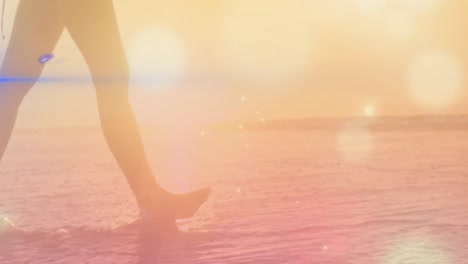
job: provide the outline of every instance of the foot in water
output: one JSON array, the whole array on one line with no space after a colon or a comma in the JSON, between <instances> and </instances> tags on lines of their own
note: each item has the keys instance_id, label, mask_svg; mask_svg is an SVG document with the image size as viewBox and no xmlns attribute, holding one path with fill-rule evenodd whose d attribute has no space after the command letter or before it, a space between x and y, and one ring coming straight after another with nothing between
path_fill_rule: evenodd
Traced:
<instances>
[{"instance_id":1,"label":"foot in water","mask_svg":"<svg viewBox=\"0 0 468 264\"><path fill-rule=\"evenodd\" d=\"M145 204L141 206L141 217L144 222L152 223L158 225L166 226L167 225L171 226L175 225L175 220L189 218L195 215L195 213L199 210L200 206L204 204L210 195L211 189L209 188L204 188L199 190L182 194L174 194L167 192L160 194L151 195Z\"/></svg>"}]
</instances>

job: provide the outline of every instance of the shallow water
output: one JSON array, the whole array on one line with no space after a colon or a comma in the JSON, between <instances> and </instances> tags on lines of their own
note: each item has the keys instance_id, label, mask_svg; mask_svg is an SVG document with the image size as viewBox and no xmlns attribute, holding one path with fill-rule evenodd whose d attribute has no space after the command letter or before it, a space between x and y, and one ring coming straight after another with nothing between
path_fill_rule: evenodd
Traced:
<instances>
[{"instance_id":1,"label":"shallow water","mask_svg":"<svg viewBox=\"0 0 468 264\"><path fill-rule=\"evenodd\" d=\"M197 132L145 131L144 137L148 155L160 183L172 192L182 192L208 185L213 185L213 194L194 219L178 223L182 232L167 238L151 236L134 222L137 216L135 204L125 181L108 151L99 131L93 129L17 130L0 168L0 214L12 221L22 232L16 233L1 232L0 237L0 263L311 263L454 264L468 263L468 164L465 157L468 152L468 131L371 132L343 140L340 133L312 131L208 132L204 136Z\"/></svg>"}]
</instances>

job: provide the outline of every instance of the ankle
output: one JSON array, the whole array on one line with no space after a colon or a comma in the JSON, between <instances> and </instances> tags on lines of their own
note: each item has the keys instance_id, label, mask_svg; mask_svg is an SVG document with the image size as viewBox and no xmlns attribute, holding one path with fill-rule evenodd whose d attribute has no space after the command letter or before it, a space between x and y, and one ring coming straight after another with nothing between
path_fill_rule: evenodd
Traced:
<instances>
[{"instance_id":1,"label":"ankle","mask_svg":"<svg viewBox=\"0 0 468 264\"><path fill-rule=\"evenodd\" d=\"M153 200L158 199L163 197L168 193L154 181L148 181L145 183L139 184L138 189L137 187L134 191L137 202L140 208L147 208L151 207L151 204L155 202Z\"/></svg>"}]
</instances>

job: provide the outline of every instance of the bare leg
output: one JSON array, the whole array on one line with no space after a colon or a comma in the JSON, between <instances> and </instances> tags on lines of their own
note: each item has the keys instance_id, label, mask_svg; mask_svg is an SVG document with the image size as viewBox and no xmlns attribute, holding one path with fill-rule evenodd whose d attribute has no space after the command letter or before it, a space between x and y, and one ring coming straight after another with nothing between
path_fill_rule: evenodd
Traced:
<instances>
[{"instance_id":1,"label":"bare leg","mask_svg":"<svg viewBox=\"0 0 468 264\"><path fill-rule=\"evenodd\" d=\"M56 45L64 29L64 25L60 20L55 7L54 0L44 0L38 1L22 0L19 4L10 41L6 53L3 64L0 71L0 76L3 80L0 84L0 160L2 158L9 141L15 122L18 110L23 98L31 88L39 77L43 69L44 65L39 63L38 59L41 55L52 52Z\"/></svg>"},{"instance_id":2,"label":"bare leg","mask_svg":"<svg viewBox=\"0 0 468 264\"><path fill-rule=\"evenodd\" d=\"M69 0L60 2L60 7L66 26L84 57L92 74L96 92L101 123L103 133L113 154L126 177L140 207L166 214L170 214L172 218L180 218L192 216L207 197L210 190L206 189L181 196L170 195L158 186L153 177L144 149L135 117L129 102L128 93L128 87L129 71L113 7L112 0Z\"/></svg>"},{"instance_id":3,"label":"bare leg","mask_svg":"<svg viewBox=\"0 0 468 264\"><path fill-rule=\"evenodd\" d=\"M142 140L140 136L134 114L129 103L128 90L129 71L114 13L112 1L108 0L69 0L60 2L60 7L67 28L83 55L91 71L95 87L102 130L106 140L113 154L126 177L139 203L143 202L146 189L156 192L163 191L155 184L144 150Z\"/></svg>"}]
</instances>

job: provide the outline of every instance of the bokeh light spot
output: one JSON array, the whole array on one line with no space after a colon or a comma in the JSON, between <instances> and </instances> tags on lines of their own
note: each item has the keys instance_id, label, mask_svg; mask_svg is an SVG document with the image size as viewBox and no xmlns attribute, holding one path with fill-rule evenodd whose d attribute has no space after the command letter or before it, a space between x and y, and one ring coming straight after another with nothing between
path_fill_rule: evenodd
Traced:
<instances>
[{"instance_id":1,"label":"bokeh light spot","mask_svg":"<svg viewBox=\"0 0 468 264\"><path fill-rule=\"evenodd\" d=\"M366 105L364 108L364 115L368 117L371 117L375 116L375 109L373 105Z\"/></svg>"},{"instance_id":2,"label":"bokeh light spot","mask_svg":"<svg viewBox=\"0 0 468 264\"><path fill-rule=\"evenodd\" d=\"M409 68L409 94L414 101L419 105L426 108L433 109L447 108L455 102L460 94L463 83L463 71L461 66L455 58L446 52L440 51L431 51L423 54L414 61Z\"/></svg>"},{"instance_id":3,"label":"bokeh light spot","mask_svg":"<svg viewBox=\"0 0 468 264\"><path fill-rule=\"evenodd\" d=\"M187 54L185 46L174 31L164 28L154 26L145 28L139 32L134 36L129 44L129 50L128 54L131 73L131 82L139 87L155 89L155 85L162 84L174 84L182 78L187 66Z\"/></svg>"}]
</instances>

